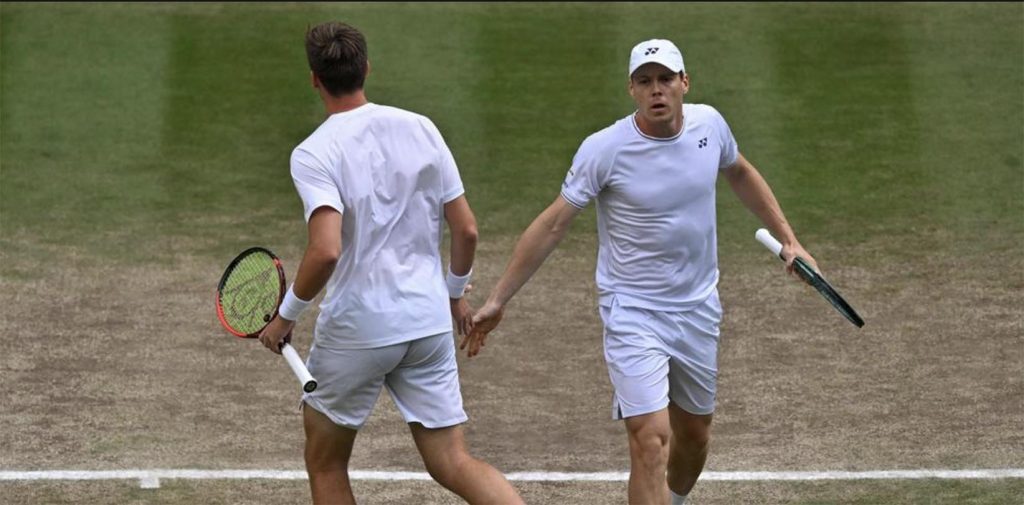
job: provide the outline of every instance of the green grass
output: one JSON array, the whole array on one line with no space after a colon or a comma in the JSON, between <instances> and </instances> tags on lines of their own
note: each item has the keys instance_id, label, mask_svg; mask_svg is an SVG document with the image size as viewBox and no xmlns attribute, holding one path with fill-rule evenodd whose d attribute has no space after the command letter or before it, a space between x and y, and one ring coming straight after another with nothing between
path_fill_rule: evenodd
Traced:
<instances>
[{"instance_id":1,"label":"green grass","mask_svg":"<svg viewBox=\"0 0 1024 505\"><path fill-rule=\"evenodd\" d=\"M885 235L918 237L914 244L937 245L953 236L970 251L1021 250L1024 225L1024 8L1019 4L704 4L678 5L572 4L137 5L7 4L2 5L2 132L0 146L0 242L7 253L31 254L33 242L72 248L84 255L136 262L168 257L181 249L221 257L247 244L302 244L300 205L286 172L289 153L323 118L320 104L309 84L301 42L307 24L337 17L361 28L368 36L373 72L366 88L371 100L424 113L435 120L455 152L484 235L519 233L554 196L580 140L633 110L625 88L625 59L632 44L646 37L671 37L682 47L693 82L689 101L711 103L725 114L746 156L765 173L804 242L854 244ZM750 236L758 224L721 184L720 218L723 255L752 245ZM575 233L594 233L592 210L575 226Z\"/></svg>"}]
</instances>

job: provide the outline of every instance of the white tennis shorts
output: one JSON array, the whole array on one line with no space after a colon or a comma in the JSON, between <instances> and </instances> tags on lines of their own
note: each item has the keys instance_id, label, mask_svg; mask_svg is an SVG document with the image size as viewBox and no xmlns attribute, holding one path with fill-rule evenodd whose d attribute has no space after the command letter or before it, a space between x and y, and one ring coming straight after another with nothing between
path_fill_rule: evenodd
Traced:
<instances>
[{"instance_id":1,"label":"white tennis shorts","mask_svg":"<svg viewBox=\"0 0 1024 505\"><path fill-rule=\"evenodd\" d=\"M384 347L365 349L330 349L312 346L306 363L308 369L319 385L315 392L303 394L303 400L307 405L324 414L336 424L352 429L360 429L369 417L383 387L387 389L406 422L419 423L428 428L440 428L452 426L465 422L468 418L463 408L452 331Z\"/></svg>"},{"instance_id":2,"label":"white tennis shorts","mask_svg":"<svg viewBox=\"0 0 1024 505\"><path fill-rule=\"evenodd\" d=\"M651 413L666 408L670 400L686 412L698 415L711 414L714 410L717 375L717 356L722 309L717 289L700 305L684 312L667 312L621 306L614 296L610 306L601 306L600 311L605 326L604 339L605 358L613 388L613 419L621 419Z\"/></svg>"}]
</instances>

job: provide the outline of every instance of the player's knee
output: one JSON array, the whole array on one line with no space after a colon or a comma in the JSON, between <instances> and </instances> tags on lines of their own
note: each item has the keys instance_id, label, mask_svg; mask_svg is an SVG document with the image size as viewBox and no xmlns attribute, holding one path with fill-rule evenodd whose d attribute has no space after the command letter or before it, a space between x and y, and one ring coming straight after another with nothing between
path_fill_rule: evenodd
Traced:
<instances>
[{"instance_id":1,"label":"player's knee","mask_svg":"<svg viewBox=\"0 0 1024 505\"><path fill-rule=\"evenodd\" d=\"M348 472L348 459L341 454L324 447L313 444L307 444L304 455L305 462L308 473Z\"/></svg>"},{"instance_id":2,"label":"player's knee","mask_svg":"<svg viewBox=\"0 0 1024 505\"><path fill-rule=\"evenodd\" d=\"M700 450L707 447L710 443L711 433L710 427L704 424L698 423L691 423L684 426L683 429L674 433L675 439L675 446L691 450Z\"/></svg>"},{"instance_id":3,"label":"player's knee","mask_svg":"<svg viewBox=\"0 0 1024 505\"><path fill-rule=\"evenodd\" d=\"M443 455L439 455L427 458L424 461L428 474L436 481L444 487L451 488L457 479L464 474L464 470L465 466L470 464L472 460L468 454L456 451L451 451Z\"/></svg>"},{"instance_id":4,"label":"player's knee","mask_svg":"<svg viewBox=\"0 0 1024 505\"><path fill-rule=\"evenodd\" d=\"M669 431L651 427L643 429L630 433L630 448L633 459L638 460L648 467L656 468L663 467L667 464L667 454L670 436Z\"/></svg>"}]
</instances>

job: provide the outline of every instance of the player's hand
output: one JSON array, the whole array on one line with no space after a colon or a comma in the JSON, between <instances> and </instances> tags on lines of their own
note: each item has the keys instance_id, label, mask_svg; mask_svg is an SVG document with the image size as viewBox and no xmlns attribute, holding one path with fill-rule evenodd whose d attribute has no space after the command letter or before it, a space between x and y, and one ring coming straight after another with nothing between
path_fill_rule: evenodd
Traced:
<instances>
[{"instance_id":1,"label":"player's hand","mask_svg":"<svg viewBox=\"0 0 1024 505\"><path fill-rule=\"evenodd\" d=\"M461 298L457 299L449 299L451 312L454 322L456 330L459 335L468 336L473 326L473 312L467 301L465 295Z\"/></svg>"},{"instance_id":2,"label":"player's hand","mask_svg":"<svg viewBox=\"0 0 1024 505\"><path fill-rule=\"evenodd\" d=\"M281 348L284 343L290 342L292 333L295 323L294 321L288 321L275 314L274 318L271 321L260 334L259 338L262 344L274 353L281 354Z\"/></svg>"},{"instance_id":3,"label":"player's hand","mask_svg":"<svg viewBox=\"0 0 1024 505\"><path fill-rule=\"evenodd\" d=\"M803 247L799 242L790 244L784 244L781 255L785 260L786 264L785 268L787 273L791 274L799 280L803 281L796 272L792 263L796 257L800 257L810 265L815 272L821 273L816 261Z\"/></svg>"},{"instance_id":4,"label":"player's hand","mask_svg":"<svg viewBox=\"0 0 1024 505\"><path fill-rule=\"evenodd\" d=\"M473 316L472 320L473 326L469 335L463 338L460 344L460 351L468 348L467 357L475 357L485 345L488 333L496 327L503 317L503 308L497 304L487 303Z\"/></svg>"}]
</instances>

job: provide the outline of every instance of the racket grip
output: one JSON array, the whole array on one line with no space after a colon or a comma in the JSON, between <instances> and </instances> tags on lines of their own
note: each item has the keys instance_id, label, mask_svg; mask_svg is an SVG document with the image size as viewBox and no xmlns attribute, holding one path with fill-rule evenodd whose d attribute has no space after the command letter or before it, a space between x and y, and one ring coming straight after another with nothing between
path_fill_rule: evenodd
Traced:
<instances>
[{"instance_id":1,"label":"racket grip","mask_svg":"<svg viewBox=\"0 0 1024 505\"><path fill-rule=\"evenodd\" d=\"M289 343L284 343L281 349L283 355L302 386L303 391L307 393L313 392L317 386L317 382L311 375L295 349Z\"/></svg>"},{"instance_id":2,"label":"racket grip","mask_svg":"<svg viewBox=\"0 0 1024 505\"><path fill-rule=\"evenodd\" d=\"M783 259L781 255L783 245L772 236L767 229L761 228L756 231L755 236L756 239L781 259Z\"/></svg>"}]
</instances>

